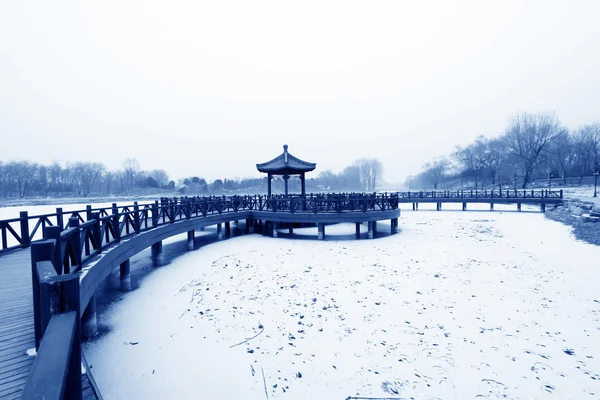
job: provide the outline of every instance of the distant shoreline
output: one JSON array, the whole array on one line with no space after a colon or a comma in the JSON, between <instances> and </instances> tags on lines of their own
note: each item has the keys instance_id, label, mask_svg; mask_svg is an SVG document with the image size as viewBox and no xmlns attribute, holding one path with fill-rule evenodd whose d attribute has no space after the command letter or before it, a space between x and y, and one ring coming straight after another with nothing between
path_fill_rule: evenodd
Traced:
<instances>
[{"instance_id":1,"label":"distant shoreline","mask_svg":"<svg viewBox=\"0 0 600 400\"><path fill-rule=\"evenodd\" d=\"M158 199L167 196L178 196L174 193L158 193L153 195L132 195L120 196L98 197L89 197L85 198L77 197L62 197L40 198L12 199L4 199L0 200L0 207L11 207L34 206L52 205L73 204L90 204L112 202L120 203L124 202L143 201L149 201Z\"/></svg>"}]
</instances>

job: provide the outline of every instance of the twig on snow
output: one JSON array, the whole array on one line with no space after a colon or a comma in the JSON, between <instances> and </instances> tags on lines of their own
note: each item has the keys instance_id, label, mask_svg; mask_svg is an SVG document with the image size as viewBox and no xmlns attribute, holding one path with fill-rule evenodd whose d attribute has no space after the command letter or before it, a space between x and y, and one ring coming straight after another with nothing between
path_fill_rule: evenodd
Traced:
<instances>
[{"instance_id":1,"label":"twig on snow","mask_svg":"<svg viewBox=\"0 0 600 400\"><path fill-rule=\"evenodd\" d=\"M344 400L402 400L405 398L395 397L361 397L349 396Z\"/></svg>"},{"instance_id":2,"label":"twig on snow","mask_svg":"<svg viewBox=\"0 0 600 400\"><path fill-rule=\"evenodd\" d=\"M230 346L230 348L238 346L242 344L246 343L255 338L264 332L264 327L263 327L260 332L253 336L249 338L248 338L241 342Z\"/></svg>"},{"instance_id":3,"label":"twig on snow","mask_svg":"<svg viewBox=\"0 0 600 400\"><path fill-rule=\"evenodd\" d=\"M261 365L261 370L263 379L264 389L267 400L268 400L268 393L267 389L265 376L264 374L264 370L262 366Z\"/></svg>"}]
</instances>

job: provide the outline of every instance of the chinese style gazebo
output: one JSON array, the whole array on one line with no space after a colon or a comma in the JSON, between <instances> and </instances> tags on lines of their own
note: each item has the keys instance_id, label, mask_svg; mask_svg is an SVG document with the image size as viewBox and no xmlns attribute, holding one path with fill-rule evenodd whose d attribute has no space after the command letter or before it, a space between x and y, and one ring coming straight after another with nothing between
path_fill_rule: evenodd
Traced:
<instances>
[{"instance_id":1,"label":"chinese style gazebo","mask_svg":"<svg viewBox=\"0 0 600 400\"><path fill-rule=\"evenodd\" d=\"M272 160L261 164L256 164L258 171L268 174L268 196L271 196L272 191L271 186L273 175L281 175L285 182L285 195L288 196L288 181L291 175L298 175L301 180L301 190L303 197L306 193L305 186L305 173L312 171L316 168L316 163L312 163L304 161L288 153L288 145L283 145L284 152Z\"/></svg>"}]
</instances>

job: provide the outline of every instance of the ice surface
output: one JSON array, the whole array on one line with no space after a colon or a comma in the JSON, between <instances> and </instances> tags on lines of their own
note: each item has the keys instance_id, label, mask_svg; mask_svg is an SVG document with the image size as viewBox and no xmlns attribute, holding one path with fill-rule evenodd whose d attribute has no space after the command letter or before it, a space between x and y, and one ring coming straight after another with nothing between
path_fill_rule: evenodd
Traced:
<instances>
[{"instance_id":1,"label":"ice surface","mask_svg":"<svg viewBox=\"0 0 600 400\"><path fill-rule=\"evenodd\" d=\"M344 399L349 396L437 398L509 398L534 399L596 398L600 397L599 248L575 240L567 226L548 220L538 213L494 212L441 212L422 211L402 213L400 234L374 240L320 241L277 239L252 235L215 243L175 259L170 265L157 269L141 282L141 288L127 294L101 317L112 331L85 347L86 356L105 399L173 399L217 398L222 399L265 399L265 382L269 399ZM256 335L246 343L235 345Z\"/></svg>"}]
</instances>

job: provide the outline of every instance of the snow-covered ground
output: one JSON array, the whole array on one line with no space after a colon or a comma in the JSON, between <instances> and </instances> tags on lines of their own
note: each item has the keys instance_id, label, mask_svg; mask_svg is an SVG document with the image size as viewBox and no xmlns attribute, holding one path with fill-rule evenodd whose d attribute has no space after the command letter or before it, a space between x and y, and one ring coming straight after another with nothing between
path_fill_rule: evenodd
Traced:
<instances>
[{"instance_id":1,"label":"snow-covered ground","mask_svg":"<svg viewBox=\"0 0 600 400\"><path fill-rule=\"evenodd\" d=\"M565 225L545 219L539 212L402 212L400 234L374 240L322 241L279 239L250 235L219 242L185 254L146 276L137 290L126 294L100 317L112 330L84 347L85 353L105 399L198 399L343 399L355 397L473 399L513 398L528 399L594 399L600 397L600 248L576 241ZM327 232L354 234L354 225L327 228ZM380 223L379 231L389 230L389 225Z\"/></svg>"}]
</instances>

